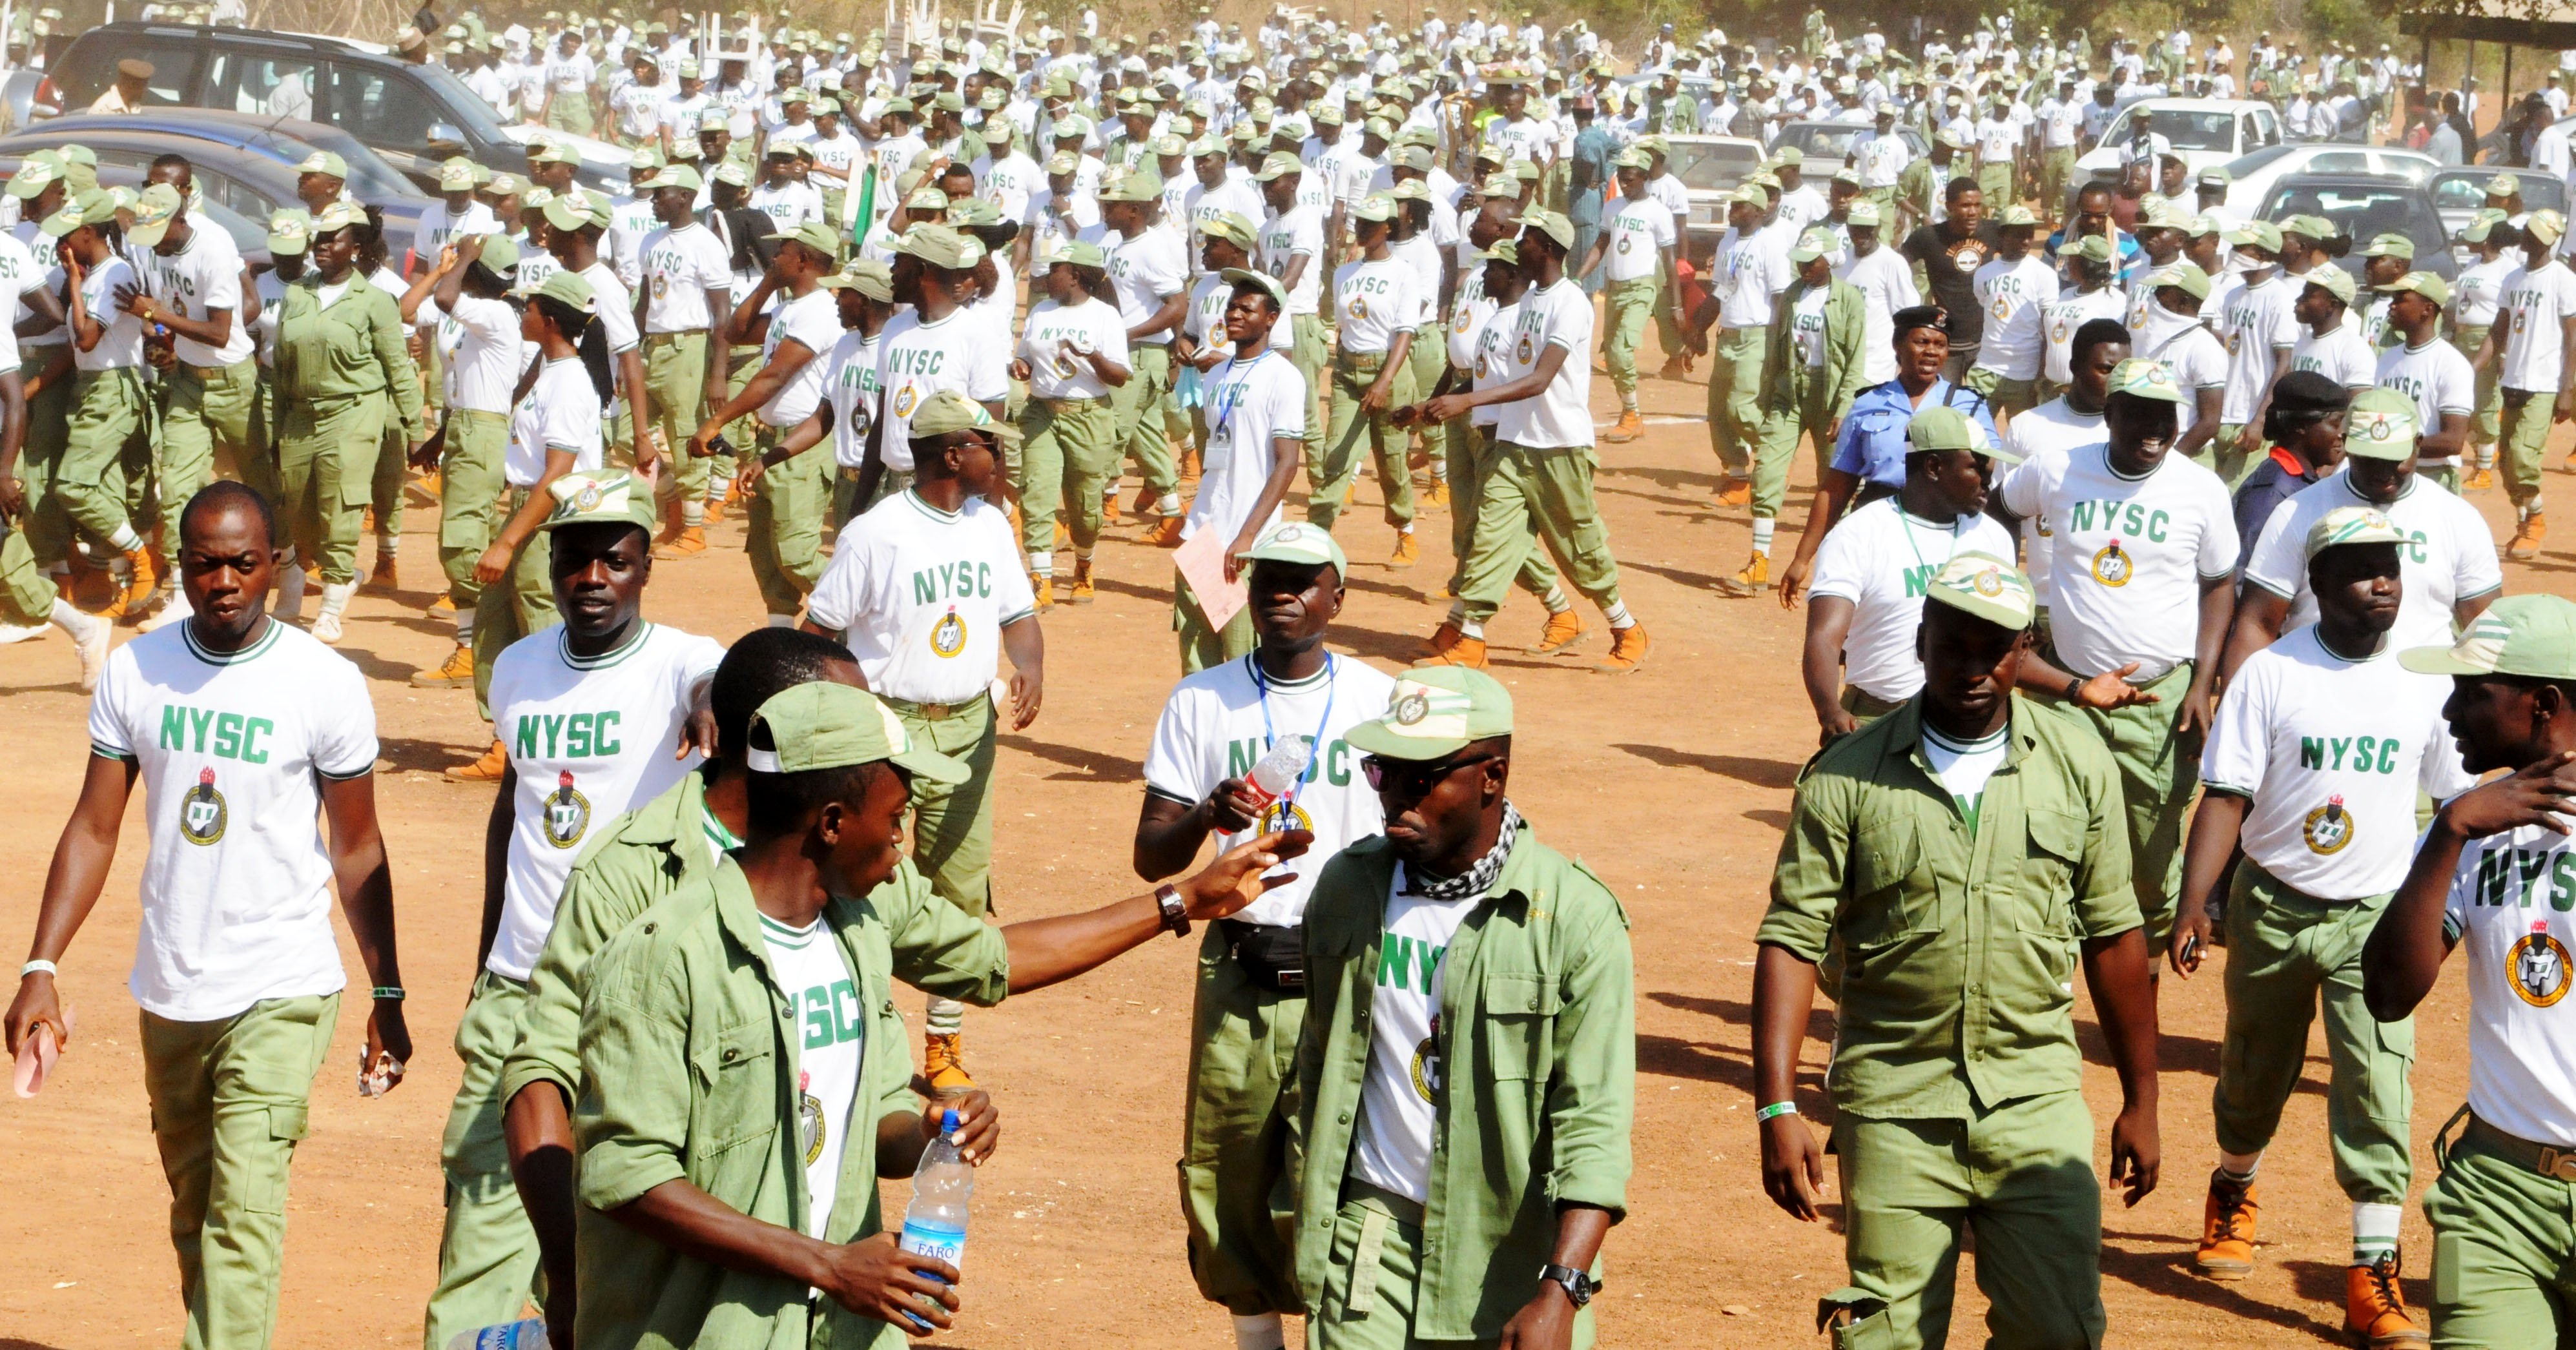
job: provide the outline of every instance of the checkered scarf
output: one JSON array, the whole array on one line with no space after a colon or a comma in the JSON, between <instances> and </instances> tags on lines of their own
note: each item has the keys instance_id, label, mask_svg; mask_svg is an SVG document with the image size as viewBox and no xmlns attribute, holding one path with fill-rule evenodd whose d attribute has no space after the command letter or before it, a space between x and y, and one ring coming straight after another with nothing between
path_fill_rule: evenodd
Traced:
<instances>
[{"instance_id":1,"label":"checkered scarf","mask_svg":"<svg viewBox=\"0 0 2576 1350\"><path fill-rule=\"evenodd\" d=\"M1512 850L1523 821L1516 809L1507 799L1503 805L1503 812L1496 844L1464 873L1455 877L1439 878L1417 873L1408 867L1406 893L1442 902L1475 898L1488 892L1497 880Z\"/></svg>"}]
</instances>

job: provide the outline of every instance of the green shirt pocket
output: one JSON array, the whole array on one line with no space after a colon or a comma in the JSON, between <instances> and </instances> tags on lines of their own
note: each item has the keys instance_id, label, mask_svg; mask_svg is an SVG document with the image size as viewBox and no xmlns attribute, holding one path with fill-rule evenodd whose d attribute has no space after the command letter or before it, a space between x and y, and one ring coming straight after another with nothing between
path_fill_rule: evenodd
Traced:
<instances>
[{"instance_id":1,"label":"green shirt pocket","mask_svg":"<svg viewBox=\"0 0 2576 1350\"><path fill-rule=\"evenodd\" d=\"M1545 1076L1552 1068L1552 1031L1554 1018L1561 1009L1561 995L1556 982L1541 972L1486 972L1481 991L1488 1068L1495 1080L1523 1080Z\"/></svg>"}]
</instances>

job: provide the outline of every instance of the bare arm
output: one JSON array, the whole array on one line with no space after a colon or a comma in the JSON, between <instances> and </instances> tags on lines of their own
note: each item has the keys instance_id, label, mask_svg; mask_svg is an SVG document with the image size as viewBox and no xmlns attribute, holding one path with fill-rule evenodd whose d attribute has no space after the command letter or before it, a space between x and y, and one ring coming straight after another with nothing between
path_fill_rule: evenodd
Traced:
<instances>
[{"instance_id":1,"label":"bare arm","mask_svg":"<svg viewBox=\"0 0 2576 1350\"><path fill-rule=\"evenodd\" d=\"M1794 608L1813 569L1814 556L1824 536L1840 517L1860 486L1859 475L1829 466L1821 472L1816 490L1811 497L1810 513L1789 567L1784 570L1779 587L1782 606Z\"/></svg>"},{"instance_id":2,"label":"bare arm","mask_svg":"<svg viewBox=\"0 0 2576 1350\"><path fill-rule=\"evenodd\" d=\"M1076 977L1164 932L1159 903L1150 893L1089 911L1007 925L1002 930L1009 951L1011 993L1029 992ZM1301 830L1266 834L1240 844L1176 886L1192 920L1208 921L1233 914L1273 887L1293 879L1293 874L1267 879L1266 870L1303 854L1314 836Z\"/></svg>"},{"instance_id":3,"label":"bare arm","mask_svg":"<svg viewBox=\"0 0 2576 1350\"><path fill-rule=\"evenodd\" d=\"M390 870L376 812L373 773L342 779L322 778L320 784L323 813L328 824L328 849L343 911L362 962L374 987L401 990ZM382 1054L399 1063L407 1062L412 1052L400 997L373 999L362 1064L374 1066Z\"/></svg>"},{"instance_id":4,"label":"bare arm","mask_svg":"<svg viewBox=\"0 0 2576 1350\"><path fill-rule=\"evenodd\" d=\"M1754 1095L1757 1107L1794 1102L1796 1074L1813 1007L1817 976L1816 965L1783 947L1765 943L1758 948L1754 981L1753 1035ZM1793 1111L1759 1121L1760 1166L1765 1192L1778 1207L1803 1222L1817 1222L1825 1183L1824 1155L1813 1130Z\"/></svg>"},{"instance_id":5,"label":"bare arm","mask_svg":"<svg viewBox=\"0 0 2576 1350\"><path fill-rule=\"evenodd\" d=\"M1012 731L1020 731L1032 724L1038 715L1043 697L1043 673L1044 647L1042 631L1034 614L1003 625L1000 630L1003 648L1013 668L1010 689L1013 712Z\"/></svg>"},{"instance_id":6,"label":"bare arm","mask_svg":"<svg viewBox=\"0 0 2576 1350\"><path fill-rule=\"evenodd\" d=\"M2166 954L2173 971L2186 980L2196 971L2210 943L2212 927L2207 915L2208 903L2233 859L2250 800L2241 794L2209 788L2204 790L2189 827L2179 907Z\"/></svg>"},{"instance_id":7,"label":"bare arm","mask_svg":"<svg viewBox=\"0 0 2576 1350\"><path fill-rule=\"evenodd\" d=\"M1808 606L1801 666L1802 680L1826 742L1857 729L1856 719L1841 706L1842 649L1857 609L1851 601L1839 596L1818 597Z\"/></svg>"},{"instance_id":8,"label":"bare arm","mask_svg":"<svg viewBox=\"0 0 2576 1350\"><path fill-rule=\"evenodd\" d=\"M2158 1125L2158 1012L2143 926L2106 938L2087 939L2083 948L2084 975L2123 1090L2123 1107L2112 1126L2109 1180L2114 1186L2126 1181L2125 1205L2133 1207L2156 1188L2161 1167Z\"/></svg>"},{"instance_id":9,"label":"bare arm","mask_svg":"<svg viewBox=\"0 0 2576 1350\"><path fill-rule=\"evenodd\" d=\"M94 754L89 760L80 793L55 847L45 880L28 960L59 961L95 906L114 858L125 808L140 767L138 762ZM50 1024L57 1045L68 1045L71 1032L57 1000L54 976L45 972L23 975L6 1018L7 1047L13 1054L37 1021Z\"/></svg>"},{"instance_id":10,"label":"bare arm","mask_svg":"<svg viewBox=\"0 0 2576 1350\"><path fill-rule=\"evenodd\" d=\"M517 782L515 766L506 764L487 818L484 835L484 896L479 928L476 968L481 969L493 946L503 909L508 869L508 847L515 819L514 801Z\"/></svg>"},{"instance_id":11,"label":"bare arm","mask_svg":"<svg viewBox=\"0 0 2576 1350\"><path fill-rule=\"evenodd\" d=\"M2444 911L2449 889L2468 842L2533 824L2564 835L2564 816L2576 807L2576 751L2560 751L2507 777L2499 778L2452 799L2437 811L2405 879L2374 926L2362 952L2365 1003L2378 1021L2398 1021L2411 1013L2431 989L2452 946L2444 930Z\"/></svg>"},{"instance_id":12,"label":"bare arm","mask_svg":"<svg viewBox=\"0 0 2576 1350\"><path fill-rule=\"evenodd\" d=\"M2222 687L2251 655L2270 645L2281 636L2290 608L2290 600L2248 580L2236 598L2230 632L2217 670Z\"/></svg>"}]
</instances>

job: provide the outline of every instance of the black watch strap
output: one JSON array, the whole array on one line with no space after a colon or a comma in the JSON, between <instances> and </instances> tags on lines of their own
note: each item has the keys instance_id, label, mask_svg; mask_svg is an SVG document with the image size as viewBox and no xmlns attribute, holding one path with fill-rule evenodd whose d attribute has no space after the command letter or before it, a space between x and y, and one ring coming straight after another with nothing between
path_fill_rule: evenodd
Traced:
<instances>
[{"instance_id":1,"label":"black watch strap","mask_svg":"<svg viewBox=\"0 0 2576 1350\"><path fill-rule=\"evenodd\" d=\"M1185 904L1176 888L1167 883L1156 888L1155 897L1161 912L1162 926L1178 937L1185 937L1191 930L1191 924Z\"/></svg>"},{"instance_id":2,"label":"black watch strap","mask_svg":"<svg viewBox=\"0 0 2576 1350\"><path fill-rule=\"evenodd\" d=\"M1578 1308L1585 1306L1603 1286L1604 1282L1593 1281L1585 1272L1571 1267L1554 1264L1547 1264L1542 1266L1541 1279L1555 1283L1564 1288L1571 1302Z\"/></svg>"}]
</instances>

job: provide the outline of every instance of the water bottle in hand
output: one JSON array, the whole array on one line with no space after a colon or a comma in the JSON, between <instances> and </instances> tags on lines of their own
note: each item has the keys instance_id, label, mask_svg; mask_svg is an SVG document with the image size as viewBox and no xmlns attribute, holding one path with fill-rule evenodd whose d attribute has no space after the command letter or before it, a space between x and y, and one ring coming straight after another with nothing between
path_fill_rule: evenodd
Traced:
<instances>
[{"instance_id":1,"label":"water bottle in hand","mask_svg":"<svg viewBox=\"0 0 2576 1350\"><path fill-rule=\"evenodd\" d=\"M926 1146L913 1179L913 1196L906 1211L899 1247L904 1252L935 1258L962 1270L962 1252L966 1235L969 1199L974 1186L974 1167L964 1159L952 1136L962 1127L959 1112L952 1107L943 1112L939 1135ZM931 1329L927 1321L906 1314L922 1331Z\"/></svg>"},{"instance_id":2,"label":"water bottle in hand","mask_svg":"<svg viewBox=\"0 0 2576 1350\"><path fill-rule=\"evenodd\" d=\"M1263 808L1279 798L1304 774L1312 758L1312 744L1300 737L1292 736L1281 740L1255 765L1247 776L1249 790Z\"/></svg>"},{"instance_id":3,"label":"water bottle in hand","mask_svg":"<svg viewBox=\"0 0 2576 1350\"><path fill-rule=\"evenodd\" d=\"M500 1324L460 1333L449 1341L445 1350L549 1350L550 1344L543 1321L531 1318L511 1323Z\"/></svg>"}]
</instances>

